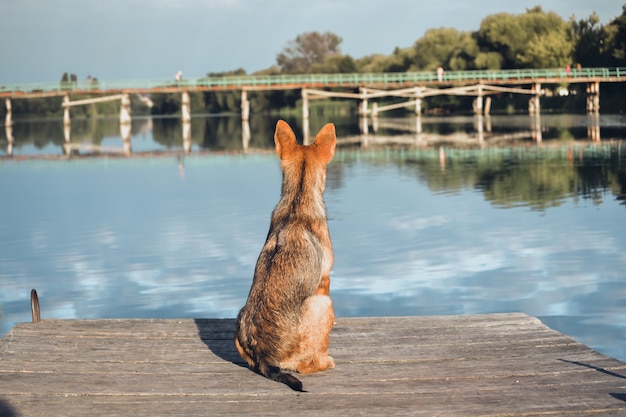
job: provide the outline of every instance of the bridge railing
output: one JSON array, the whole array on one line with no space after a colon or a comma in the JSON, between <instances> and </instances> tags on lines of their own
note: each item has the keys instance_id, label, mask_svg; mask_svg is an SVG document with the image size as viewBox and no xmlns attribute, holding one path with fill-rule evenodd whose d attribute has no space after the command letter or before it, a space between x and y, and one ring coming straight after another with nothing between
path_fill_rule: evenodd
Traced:
<instances>
[{"instance_id":1,"label":"bridge railing","mask_svg":"<svg viewBox=\"0 0 626 417\"><path fill-rule=\"evenodd\" d=\"M143 90L148 92L153 89L173 88L206 89L285 88L340 86L350 87L361 86L377 86L433 84L439 82L436 71L421 71L417 72L373 73L315 74L256 75L238 76L210 77L177 81L171 80L90 80L71 82L12 84L0 85L0 96L40 93L45 94L78 91L90 91L99 92L127 90ZM445 83L470 82L522 82L551 81L575 82L578 78L582 81L588 79L626 80L626 68L622 68L542 69L481 70L463 71L446 71L441 82Z\"/></svg>"}]
</instances>

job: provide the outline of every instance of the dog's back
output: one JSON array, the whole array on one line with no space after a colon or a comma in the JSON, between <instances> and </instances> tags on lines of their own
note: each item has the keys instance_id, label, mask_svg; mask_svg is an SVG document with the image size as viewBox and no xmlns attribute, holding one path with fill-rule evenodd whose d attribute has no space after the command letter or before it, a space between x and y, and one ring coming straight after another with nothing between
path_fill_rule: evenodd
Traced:
<instances>
[{"instance_id":1,"label":"dog's back","mask_svg":"<svg viewBox=\"0 0 626 417\"><path fill-rule=\"evenodd\" d=\"M253 281L247 301L238 316L237 323L236 347L241 355L255 371L269 378L283 382L295 389L301 390L301 384L295 377L280 370L287 370L308 373L325 370L334 367L334 362L327 352L328 342L334 319L334 313L329 294L329 276L333 261L333 256L326 218L326 210L323 200L327 163L333 158L336 142L334 126L330 123L320 131L310 146L298 145L292 130L284 121L278 121L275 135L276 152L280 158L283 177L281 197L273 212L268 236L257 262Z\"/></svg>"}]
</instances>

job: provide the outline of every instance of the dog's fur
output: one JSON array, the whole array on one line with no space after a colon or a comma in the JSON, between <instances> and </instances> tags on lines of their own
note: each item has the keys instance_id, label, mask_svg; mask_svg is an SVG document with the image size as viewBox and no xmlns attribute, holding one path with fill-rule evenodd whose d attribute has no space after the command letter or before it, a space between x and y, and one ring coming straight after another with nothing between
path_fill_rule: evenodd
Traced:
<instances>
[{"instance_id":1,"label":"dog's fur","mask_svg":"<svg viewBox=\"0 0 626 417\"><path fill-rule=\"evenodd\" d=\"M336 141L334 124L325 125L317 135L313 144L306 146L297 144L295 134L286 122L280 120L277 124L274 138L283 176L281 197L273 212L268 236L256 264L253 281L246 303L238 315L235 345L238 351L252 369L266 377L286 384L295 390L302 391L302 384L297 378L284 370L305 374L333 368L334 362L327 352L331 329L334 323L334 312L329 293L330 279L329 275L333 264L333 252L326 219L326 209L323 199L326 175L326 166L334 156Z\"/></svg>"}]
</instances>

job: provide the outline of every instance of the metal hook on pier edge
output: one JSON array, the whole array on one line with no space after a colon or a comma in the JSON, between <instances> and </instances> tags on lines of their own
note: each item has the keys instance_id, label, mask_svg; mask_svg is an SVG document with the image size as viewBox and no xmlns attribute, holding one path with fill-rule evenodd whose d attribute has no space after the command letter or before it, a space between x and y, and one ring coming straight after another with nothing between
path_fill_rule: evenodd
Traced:
<instances>
[{"instance_id":1,"label":"metal hook on pier edge","mask_svg":"<svg viewBox=\"0 0 626 417\"><path fill-rule=\"evenodd\" d=\"M37 293L35 289L31 289L31 306L32 322L34 323L41 322L40 307L38 296Z\"/></svg>"}]
</instances>

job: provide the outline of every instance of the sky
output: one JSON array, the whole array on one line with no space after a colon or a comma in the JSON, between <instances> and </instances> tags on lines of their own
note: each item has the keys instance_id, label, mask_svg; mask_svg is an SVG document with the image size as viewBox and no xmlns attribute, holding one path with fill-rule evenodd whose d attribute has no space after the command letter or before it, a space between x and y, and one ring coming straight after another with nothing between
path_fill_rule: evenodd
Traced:
<instances>
[{"instance_id":1,"label":"sky","mask_svg":"<svg viewBox=\"0 0 626 417\"><path fill-rule=\"evenodd\" d=\"M411 47L429 28L452 27L462 31L478 30L483 17L502 12L518 14L539 4L546 11L553 11L567 19L573 15L578 19L587 18L594 10L605 24L621 13L624 0L519 0L508 2L500 0L459 0L437 1L413 0L316 0L312 1L290 0L0 0L0 85L53 82L59 81L64 72L76 74L79 80L90 76L105 80L160 80L173 78L179 69L185 78L201 78L210 72L222 72L242 68L249 74L276 64L276 56L299 34L313 31L334 33L342 38L340 50L356 59L376 53L390 55L396 47Z\"/></svg>"}]
</instances>

